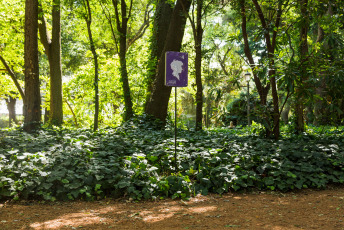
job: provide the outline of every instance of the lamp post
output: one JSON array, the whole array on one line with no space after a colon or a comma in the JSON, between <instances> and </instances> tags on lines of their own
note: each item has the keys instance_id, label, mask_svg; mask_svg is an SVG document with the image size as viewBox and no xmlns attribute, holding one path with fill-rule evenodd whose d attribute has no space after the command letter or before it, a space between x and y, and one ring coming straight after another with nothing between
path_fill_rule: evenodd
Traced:
<instances>
[{"instance_id":1,"label":"lamp post","mask_svg":"<svg viewBox=\"0 0 344 230\"><path fill-rule=\"evenodd\" d=\"M246 72L245 75L245 79L247 82L247 114L248 126L250 126L250 100L249 95L250 97L249 92L249 83L251 76L252 75L248 72Z\"/></svg>"}]
</instances>

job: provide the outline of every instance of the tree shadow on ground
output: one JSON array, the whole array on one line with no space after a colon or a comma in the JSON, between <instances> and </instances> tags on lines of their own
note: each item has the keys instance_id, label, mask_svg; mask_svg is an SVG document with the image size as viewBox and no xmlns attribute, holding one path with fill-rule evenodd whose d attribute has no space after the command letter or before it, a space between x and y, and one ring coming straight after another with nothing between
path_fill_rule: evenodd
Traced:
<instances>
[{"instance_id":1,"label":"tree shadow on ground","mask_svg":"<svg viewBox=\"0 0 344 230\"><path fill-rule=\"evenodd\" d=\"M40 204L36 202L29 202L25 204L17 203L1 204L0 209L0 229L154 229L273 229L279 230L288 229L344 229L344 187L338 187L320 191L312 190L304 190L297 192L283 194L279 193L240 194L234 193L229 193L222 196L217 195L197 196L189 201L173 200L148 201L136 202L106 200L90 202L79 201L75 202L57 202L46 204Z\"/></svg>"}]
</instances>

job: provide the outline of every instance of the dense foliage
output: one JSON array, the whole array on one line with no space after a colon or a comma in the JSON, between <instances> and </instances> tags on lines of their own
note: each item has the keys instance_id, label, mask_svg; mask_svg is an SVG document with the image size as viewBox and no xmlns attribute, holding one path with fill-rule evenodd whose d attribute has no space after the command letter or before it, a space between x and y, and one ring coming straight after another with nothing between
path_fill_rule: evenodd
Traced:
<instances>
[{"instance_id":1,"label":"dense foliage","mask_svg":"<svg viewBox=\"0 0 344 230\"><path fill-rule=\"evenodd\" d=\"M9 119L0 118L0 127L19 126L17 99L24 100L23 112L24 124L19 128L0 130L0 199L14 199L27 198L52 200L77 199L98 199L106 197L130 197L134 199L186 198L199 193L205 194L209 192L222 193L232 190L255 189L284 191L311 187L324 188L328 183L344 183L344 155L343 128L332 129L307 127L311 125L344 125L344 119L344 51L344 3L338 0L291 1L283 0L218 1L214 0L140 0L104 1L82 0L73 1L41 0L37 12L36 0L0 0L0 100L6 103ZM188 86L178 91L178 95L170 100L171 88L164 86L165 70L165 51L180 51L189 53ZM179 132L177 150L178 156L175 160L173 129L169 120L175 113L178 118ZM26 37L32 24L27 21L38 16L39 34L32 29L32 39ZM247 108L250 108L250 119L254 126L238 129L248 124ZM144 113L160 118L162 122L152 122ZM213 129L235 124L237 129ZM34 10L26 12L24 7L35 3ZM29 63L35 66L35 71L30 71ZM39 77L30 77L33 73L39 73ZM212 128L200 131L203 127Z\"/></svg>"},{"instance_id":2,"label":"dense foliage","mask_svg":"<svg viewBox=\"0 0 344 230\"><path fill-rule=\"evenodd\" d=\"M181 90L177 97L179 104L177 113L186 126L195 128L196 110L202 119L204 127L218 127L231 121L244 124L246 120L243 105L239 110L232 102L240 97L240 91L245 91L243 73L248 71L253 75L250 82L251 94L259 95L259 121L269 131L276 129L276 139L278 131L279 114L286 113L284 122L288 124L288 115L298 119L289 119L296 124L297 131L303 131L299 124L334 125L342 125L344 117L343 84L343 38L344 5L342 1L336 0L314 1L254 0L246 1L187 0L191 5L180 51L189 53L189 86ZM119 125L128 109L125 100L130 92L133 113L139 115L146 111L146 107L151 98L156 70L160 55L149 56L167 44L157 44L161 35L163 41L172 20L168 18L178 1L124 1L128 6L128 24L125 50L120 51L120 35L124 33L117 26L116 8L121 1L60 1L61 8L61 63L54 63L61 65L63 80L62 84L63 96L61 103L63 112L63 125L74 127L95 127L95 114L99 112L98 120L100 128ZM9 98L24 99L20 92L24 86L24 42L25 0L0 0L0 33L1 37L0 50L0 100L4 101ZM50 64L43 35L39 35L39 70L42 111L46 114L44 121L48 123L53 111L49 112L53 95L57 87L51 86ZM38 15L46 18L46 35L52 38L53 17L51 1L40 1L43 12ZM91 51L86 13L92 20L90 31L93 37L93 51ZM94 54L96 54L99 66L99 76L95 82ZM160 12L164 7L171 8L169 14ZM122 77L122 70L127 69L127 80ZM173 98L168 111L174 113ZM268 33L272 40L271 44L272 50L268 46ZM196 55L195 48L201 48L201 55ZM21 113L21 108L17 107L13 112ZM196 71L201 76L196 83ZM39 18L39 25L43 25L43 19ZM123 89L123 85L126 81L129 85ZM99 110L96 102L99 95ZM86 12L86 2L90 4ZM155 106L162 112L161 106ZM194 35L200 39L196 42ZM195 95L203 95L197 99ZM123 64L124 58L127 68ZM227 117L223 123L223 116Z\"/></svg>"},{"instance_id":3,"label":"dense foliage","mask_svg":"<svg viewBox=\"0 0 344 230\"><path fill-rule=\"evenodd\" d=\"M44 129L35 134L28 134L14 129L0 131L0 199L21 199L25 198L53 200L83 199L92 200L107 197L130 197L134 199L160 199L166 197L186 199L196 194L219 193L250 189L285 191L304 188L323 188L330 183L344 183L344 128L316 130L309 128L307 133L300 136L286 136L278 141L263 139L254 133L259 131L257 124L250 129L221 129L197 132L179 130L177 150L178 170L174 169L174 134L169 128L158 131L154 129L155 123L148 123L142 118L136 118L115 129L109 128L95 133L86 129Z\"/></svg>"}]
</instances>

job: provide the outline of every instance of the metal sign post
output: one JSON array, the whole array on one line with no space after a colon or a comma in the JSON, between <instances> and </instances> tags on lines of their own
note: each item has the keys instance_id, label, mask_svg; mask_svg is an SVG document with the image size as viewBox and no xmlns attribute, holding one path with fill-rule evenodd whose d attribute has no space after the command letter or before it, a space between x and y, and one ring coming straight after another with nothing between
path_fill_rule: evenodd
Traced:
<instances>
[{"instance_id":1,"label":"metal sign post","mask_svg":"<svg viewBox=\"0 0 344 230\"><path fill-rule=\"evenodd\" d=\"M175 139L174 137L175 145L175 151L174 155L175 163L174 161L175 172L177 173L178 169L177 160L177 87L186 87L188 83L188 54L186 53L168 51L166 53L165 80L165 84L166 86L175 87L175 124L174 129Z\"/></svg>"},{"instance_id":2,"label":"metal sign post","mask_svg":"<svg viewBox=\"0 0 344 230\"><path fill-rule=\"evenodd\" d=\"M175 139L174 137L175 145L175 151L174 155L175 163L174 161L175 165L174 163L175 169L175 173L177 173L178 166L177 165L177 87L173 87L175 88L175 124L174 129Z\"/></svg>"}]
</instances>

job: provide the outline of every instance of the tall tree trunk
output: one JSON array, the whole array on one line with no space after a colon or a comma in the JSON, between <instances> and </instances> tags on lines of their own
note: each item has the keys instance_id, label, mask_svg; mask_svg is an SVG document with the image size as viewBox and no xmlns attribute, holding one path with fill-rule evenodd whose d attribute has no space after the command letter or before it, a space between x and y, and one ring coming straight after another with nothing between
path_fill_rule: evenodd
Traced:
<instances>
[{"instance_id":1,"label":"tall tree trunk","mask_svg":"<svg viewBox=\"0 0 344 230\"><path fill-rule=\"evenodd\" d=\"M61 8L60 0L53 0L52 13L52 38L51 40L48 32L46 22L42 8L40 4L39 11L39 17L40 21L41 21L39 25L40 39L45 49L45 53L47 54L49 62L50 72L50 108L49 112L50 120L49 124L58 126L62 125L63 121L63 111L62 88L62 78L61 55L61 24L60 20Z\"/></svg>"},{"instance_id":2,"label":"tall tree trunk","mask_svg":"<svg viewBox=\"0 0 344 230\"><path fill-rule=\"evenodd\" d=\"M269 27L267 20L264 15L263 11L257 0L252 0L262 26L264 31L264 36L265 40L266 50L268 54L269 64L269 69L268 74L270 82L270 86L263 87L258 77L256 75L254 70L254 79L260 96L261 102L264 106L266 103L267 97L267 90L271 87L272 94L273 100L273 124L270 124L268 115L266 120L270 127L266 127L267 136L271 136L273 133L274 138L278 139L280 134L279 129L280 117L278 96L276 80L276 73L274 59L274 50L275 50L277 34L281 19L282 13L282 1L279 1L277 11L274 27L275 28L272 33L272 37L270 34ZM245 53L249 60L250 65L253 70L255 67L253 58L249 48L246 27L246 21L245 0L241 0L242 27L244 37L245 45Z\"/></svg>"},{"instance_id":3,"label":"tall tree trunk","mask_svg":"<svg viewBox=\"0 0 344 230\"><path fill-rule=\"evenodd\" d=\"M320 82L315 90L316 96L314 104L314 111L315 119L314 124L318 125L326 123L328 113L326 109L328 106L326 101L321 99L325 97L326 93L327 84L326 83L326 78L329 74L328 69L322 69L322 71L318 74L317 78L318 78ZM320 54L320 60L316 59L315 65L319 66L324 65L324 61L328 58L324 58L330 53L330 50L334 47L330 47L329 42L324 39L326 35L324 30L319 22L318 26L317 43L321 43L322 50ZM333 13L332 4L333 4L331 0L327 1L328 8L326 14L320 15L319 14L320 18L324 17L333 17L334 11Z\"/></svg>"},{"instance_id":4,"label":"tall tree trunk","mask_svg":"<svg viewBox=\"0 0 344 230\"><path fill-rule=\"evenodd\" d=\"M259 96L261 105L265 106L267 102L267 96L270 89L270 85L264 86L262 84L255 70L256 70L256 65L252 55L252 53L249 46L248 35L246 25L247 25L246 18L245 0L240 0L241 13L242 19L242 30L244 42L244 50L246 58L247 58L253 73L254 80Z\"/></svg>"},{"instance_id":5,"label":"tall tree trunk","mask_svg":"<svg viewBox=\"0 0 344 230\"><path fill-rule=\"evenodd\" d=\"M25 11L25 40L24 45L25 87L24 112L24 130L27 132L32 132L39 128L41 121L41 103L40 90L39 73L38 50L38 0L26 0Z\"/></svg>"},{"instance_id":6,"label":"tall tree trunk","mask_svg":"<svg viewBox=\"0 0 344 230\"><path fill-rule=\"evenodd\" d=\"M145 107L146 109L146 104L151 95L151 93L153 90L153 84L156 73L161 56L163 51L168 30L173 9L172 5L166 0L161 0L157 2L154 19L153 28L153 33L151 41L150 50L151 50L150 59L148 66L149 71L147 77L147 91Z\"/></svg>"},{"instance_id":7,"label":"tall tree trunk","mask_svg":"<svg viewBox=\"0 0 344 230\"><path fill-rule=\"evenodd\" d=\"M305 87L304 83L307 79L308 52L308 41L307 39L309 23L308 10L307 11L308 5L308 0L299 0L301 15L303 22L300 29L300 44L299 48L300 62L301 63L300 68L300 74L299 79L296 85L297 86L296 91L296 100L294 110L296 118L295 122L296 124L296 133L301 133L305 131L304 122L305 121L304 116L304 96L299 92Z\"/></svg>"},{"instance_id":8,"label":"tall tree trunk","mask_svg":"<svg viewBox=\"0 0 344 230\"><path fill-rule=\"evenodd\" d=\"M120 66L121 80L123 89L125 106L125 113L124 120L129 120L133 115L133 105L132 101L130 88L129 83L127 68L126 59L126 32L125 34L121 33L120 36L119 43L120 41L120 54L119 52L120 60Z\"/></svg>"},{"instance_id":9,"label":"tall tree trunk","mask_svg":"<svg viewBox=\"0 0 344 230\"><path fill-rule=\"evenodd\" d=\"M273 59L272 61L271 59L271 64L270 68L273 68L273 70L268 71L272 73L269 73L270 78L270 82L272 90L273 104L273 123L274 121L273 128L273 135L276 140L279 139L280 131L280 118L279 105L279 101L277 89L276 77L275 76L276 72L274 68L275 68Z\"/></svg>"},{"instance_id":10,"label":"tall tree trunk","mask_svg":"<svg viewBox=\"0 0 344 230\"><path fill-rule=\"evenodd\" d=\"M202 130L202 125L203 111L202 113L203 105L203 91L201 67L202 63L201 45L201 41L198 40L197 43L198 43L196 49L195 65L196 85L197 90L196 93L196 130Z\"/></svg>"},{"instance_id":11,"label":"tall tree trunk","mask_svg":"<svg viewBox=\"0 0 344 230\"><path fill-rule=\"evenodd\" d=\"M202 123L203 115L202 111L203 107L203 96L202 75L202 43L203 37L202 18L203 0L197 0L196 24L193 28L194 32L195 48L196 57L195 58L195 69L196 85L197 89L196 96L196 130L202 130Z\"/></svg>"},{"instance_id":12,"label":"tall tree trunk","mask_svg":"<svg viewBox=\"0 0 344 230\"><path fill-rule=\"evenodd\" d=\"M61 27L60 18L61 13L60 4L61 6L60 0L53 0L52 13L52 35L50 63L50 114L51 124L58 126L62 125L63 121L63 110L62 89L62 78L61 55Z\"/></svg>"},{"instance_id":13,"label":"tall tree trunk","mask_svg":"<svg viewBox=\"0 0 344 230\"><path fill-rule=\"evenodd\" d=\"M290 104L288 103L285 107L281 114L281 117L284 123L284 124L288 124L289 118Z\"/></svg>"},{"instance_id":14,"label":"tall tree trunk","mask_svg":"<svg viewBox=\"0 0 344 230\"><path fill-rule=\"evenodd\" d=\"M185 12L188 12L191 4L191 0L178 0L174 8L170 23L169 28L164 47L164 49L161 55L157 71L153 85L153 90L151 96L146 104L145 112L166 123L168 104L171 92L171 87L164 86L165 72L165 51L180 51L185 28L186 21L186 17L183 12L183 7Z\"/></svg>"},{"instance_id":15,"label":"tall tree trunk","mask_svg":"<svg viewBox=\"0 0 344 230\"><path fill-rule=\"evenodd\" d=\"M15 107L16 105L16 98L14 98L10 96L8 97L10 98L6 99L7 108L9 112L9 126L10 128L13 124L17 124L16 113Z\"/></svg>"},{"instance_id":16,"label":"tall tree trunk","mask_svg":"<svg viewBox=\"0 0 344 230\"><path fill-rule=\"evenodd\" d=\"M95 94L94 101L95 105L94 118L94 125L93 129L95 132L98 128L99 106L99 89L98 82L99 84L98 63L98 55L97 55L94 43L91 29L92 17L91 10L89 2L89 0L86 0L85 4L85 8L87 13L85 17L88 33L90 44L90 48L93 55L95 72L94 81L94 86Z\"/></svg>"},{"instance_id":17,"label":"tall tree trunk","mask_svg":"<svg viewBox=\"0 0 344 230\"><path fill-rule=\"evenodd\" d=\"M133 115L133 108L129 83L128 76L126 60L127 40L127 33L128 21L131 15L132 4L132 0L130 1L129 12L127 12L127 5L125 0L120 0L121 13L119 13L118 4L118 0L112 0L113 5L115 9L116 19L117 30L119 33L119 45L120 69L122 86L123 90L125 107L125 111L124 120L126 121L130 119ZM119 15L121 17L121 21L120 19Z\"/></svg>"},{"instance_id":18,"label":"tall tree trunk","mask_svg":"<svg viewBox=\"0 0 344 230\"><path fill-rule=\"evenodd\" d=\"M259 96L260 100L260 104L264 107L266 106L268 93L270 89L270 85L268 83L265 87L259 78L257 73L256 70L256 65L249 45L247 29L246 14L245 0L240 0L240 6L242 21L242 31L244 42L244 49L245 55L248 60L251 69L253 74L254 80ZM265 128L266 132L266 136L270 136L271 132L270 123L270 116L268 113L267 115L261 119L264 119L267 125Z\"/></svg>"}]
</instances>

